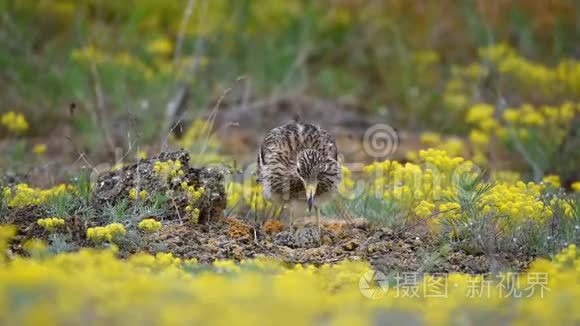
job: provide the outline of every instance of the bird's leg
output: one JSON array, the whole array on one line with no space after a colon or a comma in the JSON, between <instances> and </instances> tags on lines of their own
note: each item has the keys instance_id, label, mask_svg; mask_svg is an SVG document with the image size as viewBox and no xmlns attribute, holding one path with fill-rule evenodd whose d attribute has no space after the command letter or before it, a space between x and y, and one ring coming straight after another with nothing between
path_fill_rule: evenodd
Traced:
<instances>
[{"instance_id":1,"label":"bird's leg","mask_svg":"<svg viewBox=\"0 0 580 326\"><path fill-rule=\"evenodd\" d=\"M289 213L290 227L291 231L293 231L294 219L294 210L293 205L290 204L289 207Z\"/></svg>"},{"instance_id":2,"label":"bird's leg","mask_svg":"<svg viewBox=\"0 0 580 326\"><path fill-rule=\"evenodd\" d=\"M315 207L316 213L316 221L319 232L320 232L321 227L320 226L320 209L319 207Z\"/></svg>"},{"instance_id":3,"label":"bird's leg","mask_svg":"<svg viewBox=\"0 0 580 326\"><path fill-rule=\"evenodd\" d=\"M321 244L322 237L321 233L320 218L320 208L317 206L315 206L316 214L316 222L318 230L318 241L319 247Z\"/></svg>"}]
</instances>

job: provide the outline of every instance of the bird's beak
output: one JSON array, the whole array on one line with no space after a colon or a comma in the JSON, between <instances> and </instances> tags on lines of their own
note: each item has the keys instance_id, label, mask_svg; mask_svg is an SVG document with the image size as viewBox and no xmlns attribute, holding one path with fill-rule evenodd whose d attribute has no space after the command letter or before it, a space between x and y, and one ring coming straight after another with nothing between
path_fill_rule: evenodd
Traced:
<instances>
[{"instance_id":1,"label":"bird's beak","mask_svg":"<svg viewBox=\"0 0 580 326\"><path fill-rule=\"evenodd\" d=\"M305 186L306 192L307 201L308 207L309 212L313 211L312 210L314 198L315 192L316 194L317 184L313 183L314 184L308 184Z\"/></svg>"}]
</instances>

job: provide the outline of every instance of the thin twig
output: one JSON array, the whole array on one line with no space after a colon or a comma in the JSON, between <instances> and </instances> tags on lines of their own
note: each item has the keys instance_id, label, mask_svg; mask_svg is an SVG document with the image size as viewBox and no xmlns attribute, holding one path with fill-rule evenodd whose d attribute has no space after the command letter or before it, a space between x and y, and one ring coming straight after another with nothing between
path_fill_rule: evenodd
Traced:
<instances>
[{"instance_id":1,"label":"thin twig","mask_svg":"<svg viewBox=\"0 0 580 326\"><path fill-rule=\"evenodd\" d=\"M177 69L179 65L178 64L181 56L181 52L185 36L186 29L192 15L194 6L196 2L193 0L189 0L187 4L183 15L178 34L174 54L174 59L173 61L174 69Z\"/></svg>"},{"instance_id":2,"label":"thin twig","mask_svg":"<svg viewBox=\"0 0 580 326\"><path fill-rule=\"evenodd\" d=\"M93 117L97 125L101 130L111 153L114 153L115 147L114 141L110 134L108 127L104 122L105 111L105 107L104 94L101 85L100 78L98 73L97 66L95 62L91 62L90 69L92 79L94 88L95 103L94 104Z\"/></svg>"}]
</instances>

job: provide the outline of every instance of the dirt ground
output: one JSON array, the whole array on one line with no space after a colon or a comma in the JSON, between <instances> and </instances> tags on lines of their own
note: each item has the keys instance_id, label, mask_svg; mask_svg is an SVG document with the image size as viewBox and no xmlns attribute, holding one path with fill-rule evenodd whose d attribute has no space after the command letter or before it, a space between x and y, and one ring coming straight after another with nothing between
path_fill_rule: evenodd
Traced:
<instances>
[{"instance_id":1,"label":"dirt ground","mask_svg":"<svg viewBox=\"0 0 580 326\"><path fill-rule=\"evenodd\" d=\"M493 272L499 265L515 270L524 270L530 260L506 255L501 255L491 259L485 255L473 255L451 247L450 252L440 255L430 263L426 261L440 250L436 239L417 234L409 233L398 234L387 228L363 224L350 225L345 223L322 223L320 234L315 223L295 227L294 232L285 227L278 228L272 224L283 223L276 221L262 225L257 225L245 220L233 218L227 218L209 225L182 225L174 221L164 226L161 231L150 236L147 240L147 250L152 251L159 245L164 244L167 250L181 257L190 258L195 257L201 262L210 262L216 259L232 259L239 260L259 255L272 256L289 263L319 264L336 262L347 259L356 260L367 260L376 268L384 272L395 271L419 271L437 273L455 272L480 273ZM509 266L504 265L509 261Z\"/></svg>"},{"instance_id":2,"label":"dirt ground","mask_svg":"<svg viewBox=\"0 0 580 326\"><path fill-rule=\"evenodd\" d=\"M195 258L202 263L209 263L215 260L224 259L242 260L262 255L274 257L288 263L318 264L333 263L347 259L368 261L376 268L384 272L403 271L417 271L433 273L459 272L472 273L483 273L499 271L497 269L524 270L533 257L522 257L506 254L499 254L492 258L483 254L472 254L452 246L443 253L438 240L425 234L402 233L398 234L387 228L375 226L367 223L322 222L319 234L318 227L313 223L295 225L292 231L285 223L278 220L270 220L263 224L258 224L253 221L241 218L228 217L203 225L177 221L164 221L161 230L151 234L139 233L139 241L134 241L128 246L120 245L120 255L125 257L136 252L170 252L180 258ZM48 239L49 235L44 229L36 224L36 219L44 214L41 208L33 206L11 210L4 222L12 223L18 227L19 231L11 247L13 253L25 253L21 245L26 239L35 238ZM70 235L73 250L94 245L85 237L87 225L81 218L71 218L66 221L66 234Z\"/></svg>"}]
</instances>

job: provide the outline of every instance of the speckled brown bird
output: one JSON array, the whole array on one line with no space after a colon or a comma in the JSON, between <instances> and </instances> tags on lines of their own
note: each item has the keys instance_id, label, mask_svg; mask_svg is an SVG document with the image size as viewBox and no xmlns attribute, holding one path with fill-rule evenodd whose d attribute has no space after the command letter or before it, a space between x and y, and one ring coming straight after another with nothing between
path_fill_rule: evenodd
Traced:
<instances>
[{"instance_id":1,"label":"speckled brown bird","mask_svg":"<svg viewBox=\"0 0 580 326\"><path fill-rule=\"evenodd\" d=\"M319 203L332 196L337 190L342 178L341 169L338 159L338 152L335 140L328 132L313 124L294 122L272 129L266 136L259 150L257 162L257 181L263 185L263 193L264 197L280 204L290 204L290 222L293 222L293 210L297 207L304 207L304 203L311 212L313 207L316 209L317 222L319 226Z\"/></svg>"}]
</instances>

